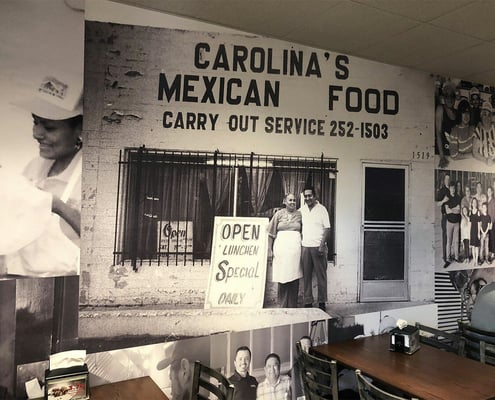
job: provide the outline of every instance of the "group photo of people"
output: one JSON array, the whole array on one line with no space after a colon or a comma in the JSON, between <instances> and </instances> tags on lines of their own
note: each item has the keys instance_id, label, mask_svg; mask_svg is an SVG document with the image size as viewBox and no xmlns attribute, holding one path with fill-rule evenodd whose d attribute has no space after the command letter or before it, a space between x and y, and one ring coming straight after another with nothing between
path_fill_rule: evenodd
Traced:
<instances>
[{"instance_id":1,"label":"group photo of people","mask_svg":"<svg viewBox=\"0 0 495 400\"><path fill-rule=\"evenodd\" d=\"M304 369L300 354L296 354L289 370L285 371L282 370L282 364L280 355L276 353L269 353L264 358L264 366L263 368L264 376L257 378L249 374L249 370L251 359L251 349L247 346L241 346L236 349L234 362L235 370L234 374L229 377L229 381L234 385L234 400L294 400L305 398L305 392L303 379ZM341 366L339 367L338 386L339 398L346 399L358 399L357 382L355 379L354 372ZM298 339L298 345L301 352L311 353L311 348L314 344L312 339L309 335L305 335Z\"/></svg>"},{"instance_id":2,"label":"group photo of people","mask_svg":"<svg viewBox=\"0 0 495 400\"><path fill-rule=\"evenodd\" d=\"M323 321L313 321L246 330L227 332L204 336L185 338L179 340L88 354L86 360L90 374L91 385L97 386L105 383L148 375L153 379L161 390L172 400L190 400L193 388L195 361L218 372L234 386L234 400L250 400L265 399L296 400L304 395L304 390L298 353L296 343L300 342L300 350L309 352L311 347L328 342L328 329L316 329L318 322L328 326L328 320ZM342 382L343 391L350 388L347 375Z\"/></svg>"},{"instance_id":3,"label":"group photo of people","mask_svg":"<svg viewBox=\"0 0 495 400\"><path fill-rule=\"evenodd\" d=\"M285 308L298 308L299 280L303 279L304 301L304 307L313 307L314 300L312 282L315 275L317 283L317 306L325 312L327 299L327 280L328 248L327 244L330 228L330 221L327 209L317 200L314 186L305 186L303 192L303 198L301 206L297 209L297 198L295 193L287 193L283 202L285 207L277 211L270 220L269 228L268 260L272 262L272 282L278 283L278 296L279 306Z\"/></svg>"},{"instance_id":4,"label":"group photo of people","mask_svg":"<svg viewBox=\"0 0 495 400\"><path fill-rule=\"evenodd\" d=\"M233 352L233 360L234 372L225 378L234 386L234 400L256 400L260 399L291 400L303 395L303 389L299 370L296 359L291 370L282 372L282 362L281 355L271 352L263 356L263 374L254 376L252 364L253 354L251 349L246 343L237 347ZM170 377L172 400L190 400L193 377L194 360L198 359L198 353L191 355L191 348L196 347L195 339L182 341L177 341L174 346L171 358L164 360L157 364L157 369L161 370L170 365L169 375ZM312 346L312 339L308 336L303 336L300 340L306 352ZM204 364L210 366L211 362L200 361ZM218 369L224 373L226 367Z\"/></svg>"},{"instance_id":5,"label":"group photo of people","mask_svg":"<svg viewBox=\"0 0 495 400\"><path fill-rule=\"evenodd\" d=\"M438 168L448 168L450 161L473 158L488 166L494 165L495 157L495 119L494 115L495 101L495 88L491 87L477 86L469 82L448 80L438 77L436 81L435 104L435 152L439 157Z\"/></svg>"},{"instance_id":6,"label":"group photo of people","mask_svg":"<svg viewBox=\"0 0 495 400\"><path fill-rule=\"evenodd\" d=\"M235 386L234 399L239 400L272 399L291 399L291 378L287 375L281 375L281 357L276 353L270 353L265 356L264 366L265 380L258 381L255 377L250 375L249 372L252 354L250 348L244 345L237 348L235 352L234 364L235 368L234 374L229 377L229 381Z\"/></svg>"},{"instance_id":7,"label":"group photo of people","mask_svg":"<svg viewBox=\"0 0 495 400\"><path fill-rule=\"evenodd\" d=\"M454 263L461 264L462 269L490 266L495 259L495 201L494 197L495 179L495 174L458 171L442 171L436 170L436 179L438 183L435 200L441 216L441 244L443 269L447 269Z\"/></svg>"}]
</instances>

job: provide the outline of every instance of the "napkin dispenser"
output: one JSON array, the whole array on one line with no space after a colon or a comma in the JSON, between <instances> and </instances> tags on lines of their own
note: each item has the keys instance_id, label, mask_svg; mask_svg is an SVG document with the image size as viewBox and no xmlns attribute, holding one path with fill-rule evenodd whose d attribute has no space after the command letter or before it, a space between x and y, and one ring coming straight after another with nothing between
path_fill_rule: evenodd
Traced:
<instances>
[{"instance_id":1,"label":"napkin dispenser","mask_svg":"<svg viewBox=\"0 0 495 400\"><path fill-rule=\"evenodd\" d=\"M408 354L412 354L417 351L420 347L419 329L414 326L408 325L401 329L397 327L390 331L390 345L389 349L392 351Z\"/></svg>"},{"instance_id":2,"label":"napkin dispenser","mask_svg":"<svg viewBox=\"0 0 495 400\"><path fill-rule=\"evenodd\" d=\"M85 400L89 399L89 373L87 364L85 362L86 354L86 350L74 350L54 354L50 356L49 368L45 372L45 400Z\"/></svg>"},{"instance_id":3,"label":"napkin dispenser","mask_svg":"<svg viewBox=\"0 0 495 400\"><path fill-rule=\"evenodd\" d=\"M60 398L74 400L85 400L89 399L89 384L88 379L89 375L87 365L82 366L75 366L67 368L61 368L45 372L45 399L48 400Z\"/></svg>"}]
</instances>

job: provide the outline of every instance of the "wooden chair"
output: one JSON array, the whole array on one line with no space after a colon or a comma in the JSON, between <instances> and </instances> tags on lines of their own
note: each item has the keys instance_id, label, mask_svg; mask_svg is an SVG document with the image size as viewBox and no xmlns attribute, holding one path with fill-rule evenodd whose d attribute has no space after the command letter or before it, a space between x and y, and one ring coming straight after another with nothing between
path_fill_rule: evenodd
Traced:
<instances>
[{"instance_id":1,"label":"wooden chair","mask_svg":"<svg viewBox=\"0 0 495 400\"><path fill-rule=\"evenodd\" d=\"M490 332L477 329L469 325L468 323L458 320L458 324L460 333L460 347L459 354L479 361L486 364L495 365L495 332Z\"/></svg>"},{"instance_id":2,"label":"wooden chair","mask_svg":"<svg viewBox=\"0 0 495 400\"><path fill-rule=\"evenodd\" d=\"M420 330L420 342L430 345L434 347L459 354L459 347L460 339L459 335L447 332L442 330L418 323L416 323L416 327Z\"/></svg>"},{"instance_id":3,"label":"wooden chair","mask_svg":"<svg viewBox=\"0 0 495 400\"><path fill-rule=\"evenodd\" d=\"M195 361L192 387L191 394L191 400L197 400L195 399L206 400L212 399L225 400L232 400L234 395L234 386L229 381L229 380L216 370L209 367L203 364L199 361Z\"/></svg>"},{"instance_id":4,"label":"wooden chair","mask_svg":"<svg viewBox=\"0 0 495 400\"><path fill-rule=\"evenodd\" d=\"M368 380L368 378L364 377L358 368L355 372L357 380L358 385L358 389L359 395L361 400L408 400L408 398L403 397L393 394L382 389L376 386ZM410 398L412 400L416 400L418 399Z\"/></svg>"},{"instance_id":5,"label":"wooden chair","mask_svg":"<svg viewBox=\"0 0 495 400\"><path fill-rule=\"evenodd\" d=\"M301 370L302 378L306 400L320 400L327 399L338 400L339 396L338 391L337 364L336 362L323 359L303 351L299 342L297 342L296 347Z\"/></svg>"}]
</instances>

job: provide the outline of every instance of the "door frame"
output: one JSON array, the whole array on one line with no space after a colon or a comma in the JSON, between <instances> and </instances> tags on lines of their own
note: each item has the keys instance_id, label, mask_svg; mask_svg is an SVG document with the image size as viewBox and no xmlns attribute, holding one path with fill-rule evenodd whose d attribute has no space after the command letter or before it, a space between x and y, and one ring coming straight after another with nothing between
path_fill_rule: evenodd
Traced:
<instances>
[{"instance_id":1,"label":"door frame","mask_svg":"<svg viewBox=\"0 0 495 400\"><path fill-rule=\"evenodd\" d=\"M361 191L361 210L360 225L359 258L358 297L360 302L409 301L409 245L410 239L409 234L409 191L410 163L406 163L398 161L369 161L363 160L361 167L362 180ZM400 169L404 170L404 222L399 222L395 221L388 223L383 223L375 221L366 222L364 213L365 205L366 167L377 168L381 168ZM376 230L382 228L386 230L387 226L395 228L403 228L404 236L404 280L379 280L375 281L371 280L367 281L363 280L364 272L364 235L366 230Z\"/></svg>"}]
</instances>

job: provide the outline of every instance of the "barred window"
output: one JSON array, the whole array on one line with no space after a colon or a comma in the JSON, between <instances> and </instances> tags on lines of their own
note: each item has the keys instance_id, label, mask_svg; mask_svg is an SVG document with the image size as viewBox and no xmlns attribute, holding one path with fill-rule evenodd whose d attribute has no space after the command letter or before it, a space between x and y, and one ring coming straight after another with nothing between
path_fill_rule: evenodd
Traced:
<instances>
[{"instance_id":1,"label":"barred window","mask_svg":"<svg viewBox=\"0 0 495 400\"><path fill-rule=\"evenodd\" d=\"M114 255L114 265L129 262L135 269L144 263L163 265L172 265L202 263L210 258L214 216L272 217L275 212L283 206L282 201L286 193L300 194L306 184L314 185L319 201L328 208L332 227L328 243L330 260L334 259L334 219L336 160L322 157L316 158L211 152L176 151L142 148L127 148L120 153L119 168L119 187Z\"/></svg>"}]
</instances>

